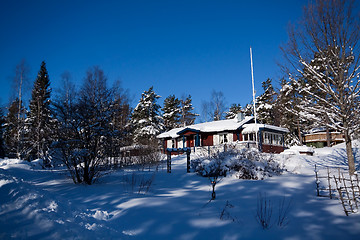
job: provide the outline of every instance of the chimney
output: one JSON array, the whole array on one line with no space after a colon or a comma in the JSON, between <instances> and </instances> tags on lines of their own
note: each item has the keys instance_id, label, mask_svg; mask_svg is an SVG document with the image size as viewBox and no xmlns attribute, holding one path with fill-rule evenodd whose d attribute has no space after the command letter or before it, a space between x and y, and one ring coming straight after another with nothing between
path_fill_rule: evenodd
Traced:
<instances>
[{"instance_id":1,"label":"chimney","mask_svg":"<svg viewBox=\"0 0 360 240\"><path fill-rule=\"evenodd\" d=\"M244 120L245 116L244 113L240 112L241 113L237 113L236 118L237 122L242 122L240 121Z\"/></svg>"}]
</instances>

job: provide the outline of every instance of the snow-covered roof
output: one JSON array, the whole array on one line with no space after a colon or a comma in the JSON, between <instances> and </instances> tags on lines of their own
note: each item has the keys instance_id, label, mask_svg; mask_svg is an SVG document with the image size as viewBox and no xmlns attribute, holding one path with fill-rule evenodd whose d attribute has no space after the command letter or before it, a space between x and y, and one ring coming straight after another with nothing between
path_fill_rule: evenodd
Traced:
<instances>
[{"instance_id":1,"label":"snow-covered roof","mask_svg":"<svg viewBox=\"0 0 360 240\"><path fill-rule=\"evenodd\" d=\"M251 133L259 131L259 129L266 129L285 133L289 132L288 129L271 125L265 124L257 124L253 123L249 124L249 122L255 118L252 116L245 116L240 122L238 117L231 119L215 121L191 125L184 127L180 128L176 128L158 135L157 138L175 138L180 137L181 132L185 130L200 132L219 132L234 131L242 127L245 129L241 131L244 134Z\"/></svg>"},{"instance_id":2,"label":"snow-covered roof","mask_svg":"<svg viewBox=\"0 0 360 240\"><path fill-rule=\"evenodd\" d=\"M172 129L172 130L165 132L157 136L157 138L176 138L180 136L178 133L186 129L202 132L216 132L233 131L241 127L245 124L252 120L255 117L249 116L245 116L240 122L238 117L236 116L235 118L231 119L215 121L190 125L185 127Z\"/></svg>"},{"instance_id":3,"label":"snow-covered roof","mask_svg":"<svg viewBox=\"0 0 360 240\"><path fill-rule=\"evenodd\" d=\"M312 128L309 132L310 134L314 133L325 132L326 131L326 127L319 127L315 128Z\"/></svg>"},{"instance_id":4,"label":"snow-covered roof","mask_svg":"<svg viewBox=\"0 0 360 240\"><path fill-rule=\"evenodd\" d=\"M160 134L156 137L159 138L176 138L180 136L177 133L184 129L186 127L181 127L183 128L175 128L163 133Z\"/></svg>"},{"instance_id":5,"label":"snow-covered roof","mask_svg":"<svg viewBox=\"0 0 360 240\"><path fill-rule=\"evenodd\" d=\"M307 153L312 154L314 153L314 149L312 147L304 146L292 146L288 149L284 150L285 151L279 154L288 155L297 155Z\"/></svg>"},{"instance_id":6,"label":"snow-covered roof","mask_svg":"<svg viewBox=\"0 0 360 240\"><path fill-rule=\"evenodd\" d=\"M238 121L238 118L236 117L232 119L222 120L209 122L197 124L185 127L188 129L197 130L201 132L218 132L229 131L233 131L241 127L245 124L252 120L254 118L251 116L246 116L242 121Z\"/></svg>"},{"instance_id":7,"label":"snow-covered roof","mask_svg":"<svg viewBox=\"0 0 360 240\"><path fill-rule=\"evenodd\" d=\"M289 132L289 130L285 128L280 127L266 124L262 124L256 123L258 124L253 123L251 124L245 124L244 127L244 131L243 129L242 134L245 134L257 132L260 130L258 129L267 129L279 132L285 132L285 133Z\"/></svg>"}]
</instances>

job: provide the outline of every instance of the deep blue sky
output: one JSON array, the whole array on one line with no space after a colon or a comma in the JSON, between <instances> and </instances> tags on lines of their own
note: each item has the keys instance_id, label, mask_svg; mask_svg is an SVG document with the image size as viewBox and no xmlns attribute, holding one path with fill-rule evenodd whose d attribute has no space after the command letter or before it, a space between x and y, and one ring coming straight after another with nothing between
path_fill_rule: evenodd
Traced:
<instances>
[{"instance_id":1,"label":"deep blue sky","mask_svg":"<svg viewBox=\"0 0 360 240\"><path fill-rule=\"evenodd\" d=\"M11 82L15 67L24 58L30 66L31 87L40 68L41 61L46 60L52 88L56 89L61 75L64 71L69 71L73 79L80 85L88 68L97 64L104 70L110 85L114 80L121 79L123 87L129 89L135 106L143 91L153 86L156 93L162 96L160 103L172 93L179 97L183 94L191 94L197 113L201 112L200 106L203 100L209 100L212 90L222 91L225 95L228 104L237 103L244 105L252 100L249 46L253 46L253 53L256 91L261 94L261 82L269 77L276 81L282 76L276 62L281 60L280 44L287 41L286 30L289 22L295 22L300 18L305 0L244 1L240 0L195 1L141 1L137 0L121 1L82 1L34 0L30 1L2 0L0 10L0 98L2 104L7 104L9 97Z\"/></svg>"}]
</instances>

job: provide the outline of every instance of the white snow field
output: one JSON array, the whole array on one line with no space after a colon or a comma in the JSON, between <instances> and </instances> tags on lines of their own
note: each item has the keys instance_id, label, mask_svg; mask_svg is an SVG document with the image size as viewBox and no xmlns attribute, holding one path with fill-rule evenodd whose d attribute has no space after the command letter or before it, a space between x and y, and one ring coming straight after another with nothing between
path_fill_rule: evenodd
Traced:
<instances>
[{"instance_id":1,"label":"white snow field","mask_svg":"<svg viewBox=\"0 0 360 240\"><path fill-rule=\"evenodd\" d=\"M289 156L276 155L277 159L289 169L281 175L263 180L239 180L229 175L216 185L216 199L209 202L211 195L210 181L193 173L186 173L186 156L173 157L172 174L166 173L165 165L159 167L157 172L155 168L140 171L136 168L117 170L105 176L98 182L90 186L73 184L64 169L43 170L36 162L29 163L14 159L0 160L0 239L187 239L287 239L291 240L302 239L360 239L360 214L356 213L346 217L338 199L321 198L316 196L314 169L315 162L321 168L326 166L337 167L347 167L344 160L344 146L316 150L314 156L293 155ZM260 193L273 206L269 229L263 229L256 219ZM282 227L277 224L279 213L279 203L283 200L291 206ZM147 180L152 183L148 190L146 184L142 184Z\"/></svg>"}]
</instances>

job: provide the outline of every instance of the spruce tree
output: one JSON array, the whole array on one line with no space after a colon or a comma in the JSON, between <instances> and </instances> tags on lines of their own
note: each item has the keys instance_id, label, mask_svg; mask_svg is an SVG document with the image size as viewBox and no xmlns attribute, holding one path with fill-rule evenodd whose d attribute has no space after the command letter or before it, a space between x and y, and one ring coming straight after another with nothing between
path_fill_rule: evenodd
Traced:
<instances>
[{"instance_id":1,"label":"spruce tree","mask_svg":"<svg viewBox=\"0 0 360 240\"><path fill-rule=\"evenodd\" d=\"M180 122L181 114L180 116L181 111L180 107L181 101L173 95L169 95L164 101L164 105L162 109L163 113L163 117L165 129L167 131L169 130L180 126Z\"/></svg>"},{"instance_id":2,"label":"spruce tree","mask_svg":"<svg viewBox=\"0 0 360 240\"><path fill-rule=\"evenodd\" d=\"M235 104L235 103L231 105L228 112L226 112L226 117L224 118L228 119L232 119L236 117L238 113L242 113L245 111L241 108L243 107L239 104Z\"/></svg>"},{"instance_id":3,"label":"spruce tree","mask_svg":"<svg viewBox=\"0 0 360 240\"><path fill-rule=\"evenodd\" d=\"M194 108L192 104L192 100L191 95L188 95L188 97L182 99L180 104L181 110L181 119L180 121L182 126L186 126L194 124L195 120L198 115L199 114L194 113Z\"/></svg>"},{"instance_id":4,"label":"spruce tree","mask_svg":"<svg viewBox=\"0 0 360 240\"><path fill-rule=\"evenodd\" d=\"M27 154L28 160L36 158L44 158L46 155L52 140L55 123L52 117L50 106L51 102L50 97L51 93L49 76L47 71L45 62L43 60L35 82L33 87L31 99L29 107L30 111L27 119L26 118L27 134L28 132L27 141L28 152Z\"/></svg>"},{"instance_id":5,"label":"spruce tree","mask_svg":"<svg viewBox=\"0 0 360 240\"><path fill-rule=\"evenodd\" d=\"M160 106L155 102L161 97L154 92L153 87L150 87L148 91L144 91L139 102L135 108L132 114L130 123L133 129L133 141L138 144L143 144L148 145L156 141L155 136L164 130L163 120L160 114Z\"/></svg>"},{"instance_id":6,"label":"spruce tree","mask_svg":"<svg viewBox=\"0 0 360 240\"><path fill-rule=\"evenodd\" d=\"M272 80L268 78L267 80L262 83L262 88L263 86L264 93L258 97L257 96L256 103L256 107L257 119L262 123L267 124L278 125L277 120L279 120L275 117L276 113L275 104L276 97L276 93L272 85Z\"/></svg>"},{"instance_id":7,"label":"spruce tree","mask_svg":"<svg viewBox=\"0 0 360 240\"><path fill-rule=\"evenodd\" d=\"M289 134L285 135L285 144L289 146L302 144L302 133L306 123L302 120L305 120L301 117L301 113L299 107L300 102L299 101L301 98L297 95L300 94L296 91L296 87L293 82L289 81L281 80L281 87L277 95L276 104L276 108L279 114L277 116L280 121L279 123L281 127L285 127L289 130Z\"/></svg>"}]
</instances>

